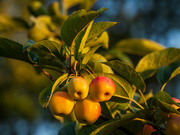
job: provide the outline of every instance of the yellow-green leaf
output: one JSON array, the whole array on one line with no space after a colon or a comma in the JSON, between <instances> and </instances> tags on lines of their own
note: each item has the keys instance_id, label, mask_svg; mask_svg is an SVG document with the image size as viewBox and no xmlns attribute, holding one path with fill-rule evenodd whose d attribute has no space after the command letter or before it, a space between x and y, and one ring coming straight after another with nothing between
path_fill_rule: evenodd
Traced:
<instances>
[{"instance_id":1,"label":"yellow-green leaf","mask_svg":"<svg viewBox=\"0 0 180 135\"><path fill-rule=\"evenodd\" d=\"M76 36L86 27L87 27L87 25L99 15L106 10L108 9L106 8L102 8L97 11L83 10L84 9L75 12L67 18L65 22L63 24L61 28L61 34L60 34L62 39L65 43L67 46L71 46L71 45L73 42Z\"/></svg>"},{"instance_id":2,"label":"yellow-green leaf","mask_svg":"<svg viewBox=\"0 0 180 135\"><path fill-rule=\"evenodd\" d=\"M145 79L150 77L154 75L160 67L169 65L170 64L174 62L180 58L180 49L176 48L169 48L159 51L153 52L143 57L139 62L136 67L136 71L140 73L141 76Z\"/></svg>"},{"instance_id":3,"label":"yellow-green leaf","mask_svg":"<svg viewBox=\"0 0 180 135\"><path fill-rule=\"evenodd\" d=\"M134 38L136 39L125 39L118 42L117 43L114 47L114 49L117 49L123 52L124 52L137 55L143 56L154 51L156 51L164 49L165 47L158 43L151 40L145 39L140 39L136 38L138 39Z\"/></svg>"}]
</instances>

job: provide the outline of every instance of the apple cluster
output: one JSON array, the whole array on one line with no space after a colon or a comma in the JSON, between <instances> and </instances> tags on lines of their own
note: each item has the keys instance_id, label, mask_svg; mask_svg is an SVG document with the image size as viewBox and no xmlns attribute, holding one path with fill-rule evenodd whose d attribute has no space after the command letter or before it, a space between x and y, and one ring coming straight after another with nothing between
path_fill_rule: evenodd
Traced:
<instances>
[{"instance_id":1,"label":"apple cluster","mask_svg":"<svg viewBox=\"0 0 180 135\"><path fill-rule=\"evenodd\" d=\"M70 114L73 110L77 120L81 123L84 123L89 125L94 123L99 117L101 113L101 107L99 102L102 102L107 101L111 98L115 91L115 85L113 81L109 78L104 76L99 76L92 80L90 84L88 84L87 80L79 76L75 77L70 80L67 88L67 92L59 91L54 93L51 99L50 104L50 109L53 114L53 115L60 116L62 117Z\"/></svg>"}]
</instances>

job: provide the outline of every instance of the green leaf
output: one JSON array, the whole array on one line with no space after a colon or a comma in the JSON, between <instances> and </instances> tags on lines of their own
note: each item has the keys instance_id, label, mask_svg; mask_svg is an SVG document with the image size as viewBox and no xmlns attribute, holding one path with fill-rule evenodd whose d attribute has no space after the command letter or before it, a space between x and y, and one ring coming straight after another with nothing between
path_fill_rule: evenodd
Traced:
<instances>
[{"instance_id":1,"label":"green leaf","mask_svg":"<svg viewBox=\"0 0 180 135\"><path fill-rule=\"evenodd\" d=\"M114 83L116 88L115 93L117 95L123 96L125 97L132 98L133 96L133 89L130 83L123 78L117 75L108 73L97 73L92 75L95 77L100 76L105 76L111 79ZM90 83L93 79L94 78L90 75L86 76L85 75L85 79Z\"/></svg>"},{"instance_id":2,"label":"green leaf","mask_svg":"<svg viewBox=\"0 0 180 135\"><path fill-rule=\"evenodd\" d=\"M31 62L28 57L28 54L27 53L23 53L23 45L20 44L20 43L10 40L6 38L0 37L0 56L3 57L15 59L23 61L30 63L31 63Z\"/></svg>"},{"instance_id":3,"label":"green leaf","mask_svg":"<svg viewBox=\"0 0 180 135\"><path fill-rule=\"evenodd\" d=\"M46 58L42 57L38 57L37 64L39 67L45 67L43 68L50 67L51 67L59 69L60 71L64 71L64 66L60 63Z\"/></svg>"},{"instance_id":4,"label":"green leaf","mask_svg":"<svg viewBox=\"0 0 180 135\"><path fill-rule=\"evenodd\" d=\"M170 112L180 114L180 112L179 112L170 104L168 104L160 100L158 100L157 104L158 102L158 105L162 111L170 113Z\"/></svg>"},{"instance_id":5,"label":"green leaf","mask_svg":"<svg viewBox=\"0 0 180 135\"><path fill-rule=\"evenodd\" d=\"M43 90L41 92L39 95L39 103L45 110L46 108L46 106L50 96L52 87L55 82L52 82L50 85Z\"/></svg>"},{"instance_id":6,"label":"green leaf","mask_svg":"<svg viewBox=\"0 0 180 135\"><path fill-rule=\"evenodd\" d=\"M112 73L113 74L114 73L110 67L100 62L106 62L107 61L106 58L99 54L95 53L94 53L88 62L87 66L84 68L87 68L94 73Z\"/></svg>"},{"instance_id":7,"label":"green leaf","mask_svg":"<svg viewBox=\"0 0 180 135\"><path fill-rule=\"evenodd\" d=\"M134 68L127 64L117 60L114 60L106 62L103 63L109 66L114 70L121 76L124 78L129 82L134 85L143 92L145 91L146 87L145 83L141 76L140 77L139 73L136 72Z\"/></svg>"},{"instance_id":8,"label":"green leaf","mask_svg":"<svg viewBox=\"0 0 180 135\"><path fill-rule=\"evenodd\" d=\"M76 135L75 130L76 121L74 121L72 122L67 124L62 127L59 131L58 135Z\"/></svg>"},{"instance_id":9,"label":"green leaf","mask_svg":"<svg viewBox=\"0 0 180 135\"><path fill-rule=\"evenodd\" d=\"M86 47L96 46L101 44L102 47L106 49L110 48L109 47L109 36L107 32L106 31L104 32L100 35L101 36L96 38L94 39L93 39L86 43Z\"/></svg>"},{"instance_id":10,"label":"green leaf","mask_svg":"<svg viewBox=\"0 0 180 135\"><path fill-rule=\"evenodd\" d=\"M110 133L119 127L129 122L134 119L134 116L130 116L132 117L123 118L119 120L108 121L101 124L95 127L96 126L89 126L85 127L85 129L83 128L80 130L79 135L89 134L90 135L97 135L108 134Z\"/></svg>"},{"instance_id":11,"label":"green leaf","mask_svg":"<svg viewBox=\"0 0 180 135\"><path fill-rule=\"evenodd\" d=\"M173 78L179 74L180 74L180 66L174 70L170 77L168 81L169 81Z\"/></svg>"},{"instance_id":12,"label":"green leaf","mask_svg":"<svg viewBox=\"0 0 180 135\"><path fill-rule=\"evenodd\" d=\"M48 105L54 92L59 86L61 84L67 79L68 74L67 73L61 76L54 82L48 87L43 90L40 94L39 97L39 101L40 105L44 108L47 108Z\"/></svg>"},{"instance_id":13,"label":"green leaf","mask_svg":"<svg viewBox=\"0 0 180 135\"><path fill-rule=\"evenodd\" d=\"M108 9L106 8L102 8L97 11L95 11L83 10L84 9L75 12L67 18L65 22L63 24L61 28L61 32L60 34L62 39L65 43L67 46L71 46L74 41L74 40L79 33L95 18L99 15L106 10Z\"/></svg>"},{"instance_id":14,"label":"green leaf","mask_svg":"<svg viewBox=\"0 0 180 135\"><path fill-rule=\"evenodd\" d=\"M176 48L169 48L159 51L153 52L143 57L139 62L136 67L136 71L140 73L140 74L143 78L144 79L148 78L154 75L160 67L167 66L172 63L176 61L180 58L180 49Z\"/></svg>"},{"instance_id":15,"label":"green leaf","mask_svg":"<svg viewBox=\"0 0 180 135\"><path fill-rule=\"evenodd\" d=\"M103 114L107 116L105 117L109 117L107 118L112 119L113 118L112 113L110 109L110 107L108 103L106 102L100 102L101 108L102 115Z\"/></svg>"},{"instance_id":16,"label":"green leaf","mask_svg":"<svg viewBox=\"0 0 180 135\"><path fill-rule=\"evenodd\" d=\"M96 46L91 49L90 50L84 57L82 61L82 64L84 68L92 56L95 52L101 45L98 46Z\"/></svg>"},{"instance_id":17,"label":"green leaf","mask_svg":"<svg viewBox=\"0 0 180 135\"><path fill-rule=\"evenodd\" d=\"M97 22L99 23L94 23L92 26L89 37L88 36L88 40L90 40L97 37L102 34L105 30L117 24L117 22Z\"/></svg>"},{"instance_id":18,"label":"green leaf","mask_svg":"<svg viewBox=\"0 0 180 135\"><path fill-rule=\"evenodd\" d=\"M156 42L152 41L153 40L143 39L126 39L122 40L118 42L117 43L113 48L114 49L119 50L123 52L137 55L143 56L154 51L158 51L164 49L165 47Z\"/></svg>"},{"instance_id":19,"label":"green leaf","mask_svg":"<svg viewBox=\"0 0 180 135\"><path fill-rule=\"evenodd\" d=\"M169 94L163 91L160 91L157 93L156 94L154 97L155 100L159 100L168 104L176 104L174 105L180 106L180 105L179 105L168 95Z\"/></svg>"},{"instance_id":20,"label":"green leaf","mask_svg":"<svg viewBox=\"0 0 180 135\"><path fill-rule=\"evenodd\" d=\"M74 54L75 59L78 61L80 60L81 56L83 50L88 37L90 32L93 21L92 20L86 30L84 30L81 32L80 33L75 39Z\"/></svg>"},{"instance_id":21,"label":"green leaf","mask_svg":"<svg viewBox=\"0 0 180 135\"><path fill-rule=\"evenodd\" d=\"M128 98L125 96L113 95L111 99L108 101L111 101L119 103L124 103L128 102L132 100L131 98Z\"/></svg>"},{"instance_id":22,"label":"green leaf","mask_svg":"<svg viewBox=\"0 0 180 135\"><path fill-rule=\"evenodd\" d=\"M55 56L63 61L64 61L66 56L65 57L65 53L62 45L57 42L48 40L44 40L42 41L36 42L35 44L31 45L28 47L26 47L26 50L31 51L31 49L39 49L40 51L44 51L49 53L53 56ZM24 50L25 52L25 49Z\"/></svg>"},{"instance_id":23,"label":"green leaf","mask_svg":"<svg viewBox=\"0 0 180 135\"><path fill-rule=\"evenodd\" d=\"M109 49L111 50L107 50L105 53L104 51L99 53L103 54L103 57L104 55L106 59L118 59L132 66L134 65L132 61L129 57L129 56L124 53L121 52L121 51L113 49Z\"/></svg>"},{"instance_id":24,"label":"green leaf","mask_svg":"<svg viewBox=\"0 0 180 135\"><path fill-rule=\"evenodd\" d=\"M173 78L180 73L180 61L176 61L178 62L173 63L168 66L164 67L161 67L158 71L156 76L159 83L161 84L162 88L164 88L167 83L168 82Z\"/></svg>"}]
</instances>

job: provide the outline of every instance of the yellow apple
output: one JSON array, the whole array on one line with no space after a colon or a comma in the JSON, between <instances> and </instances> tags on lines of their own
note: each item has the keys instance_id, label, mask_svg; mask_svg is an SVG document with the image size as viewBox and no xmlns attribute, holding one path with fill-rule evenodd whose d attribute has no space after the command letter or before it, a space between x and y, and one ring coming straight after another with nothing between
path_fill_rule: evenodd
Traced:
<instances>
[{"instance_id":1,"label":"yellow apple","mask_svg":"<svg viewBox=\"0 0 180 135\"><path fill-rule=\"evenodd\" d=\"M99 102L107 101L111 98L115 91L115 85L113 81L111 79L104 76L99 76L97 77L91 81L89 89L90 93L90 96L95 100Z\"/></svg>"},{"instance_id":2,"label":"yellow apple","mask_svg":"<svg viewBox=\"0 0 180 135\"><path fill-rule=\"evenodd\" d=\"M84 123L90 125L94 123L99 117L101 113L101 107L99 103L100 102L95 101L92 99L88 97L89 98L87 98L83 100L78 100L75 106L74 110L76 118L80 123Z\"/></svg>"},{"instance_id":3,"label":"yellow apple","mask_svg":"<svg viewBox=\"0 0 180 135\"><path fill-rule=\"evenodd\" d=\"M55 115L63 117L70 114L73 111L74 107L75 104L73 99L71 98L67 92L59 91L57 92L55 92L52 97L50 101L50 109L54 116Z\"/></svg>"},{"instance_id":4,"label":"yellow apple","mask_svg":"<svg viewBox=\"0 0 180 135\"><path fill-rule=\"evenodd\" d=\"M169 119L167 122L165 130L166 134L167 135L180 135L180 115L174 114L170 114Z\"/></svg>"},{"instance_id":5,"label":"yellow apple","mask_svg":"<svg viewBox=\"0 0 180 135\"><path fill-rule=\"evenodd\" d=\"M68 87L67 89L69 94L73 99L80 100L84 99L88 96L89 90L89 85L87 81L85 81L87 80L81 77L75 77L73 78L69 81Z\"/></svg>"}]
</instances>

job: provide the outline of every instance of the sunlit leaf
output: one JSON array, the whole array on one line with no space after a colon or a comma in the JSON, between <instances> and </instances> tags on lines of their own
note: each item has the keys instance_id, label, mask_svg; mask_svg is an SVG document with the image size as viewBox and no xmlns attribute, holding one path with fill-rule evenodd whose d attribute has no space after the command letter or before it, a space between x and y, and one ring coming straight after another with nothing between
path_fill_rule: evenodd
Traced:
<instances>
[{"instance_id":1,"label":"sunlit leaf","mask_svg":"<svg viewBox=\"0 0 180 135\"><path fill-rule=\"evenodd\" d=\"M100 43L102 47L106 49L110 48L109 47L109 36L107 32L106 31L104 32L98 37L89 41L86 43L86 47L90 47L100 45Z\"/></svg>"},{"instance_id":2,"label":"sunlit leaf","mask_svg":"<svg viewBox=\"0 0 180 135\"><path fill-rule=\"evenodd\" d=\"M154 75L160 67L165 66L167 66L172 63L176 61L180 58L180 49L176 48L169 48L159 51L153 52L143 57L139 62L136 67L136 71L140 73L141 76L145 79L150 77Z\"/></svg>"},{"instance_id":3,"label":"sunlit leaf","mask_svg":"<svg viewBox=\"0 0 180 135\"><path fill-rule=\"evenodd\" d=\"M86 65L94 53L100 46L101 45L97 46L96 46L91 49L84 57L82 61L82 65L85 65L82 67L86 66Z\"/></svg>"},{"instance_id":4,"label":"sunlit leaf","mask_svg":"<svg viewBox=\"0 0 180 135\"><path fill-rule=\"evenodd\" d=\"M80 33L75 39L74 54L75 59L78 61L80 60L81 56L83 50L88 37L92 26L93 21L91 21L91 22L87 28L88 29L84 30L81 32Z\"/></svg>"},{"instance_id":5,"label":"sunlit leaf","mask_svg":"<svg viewBox=\"0 0 180 135\"><path fill-rule=\"evenodd\" d=\"M92 11L82 10L84 9L75 12L67 18L65 22L63 24L61 30L61 34L60 34L62 39L65 43L67 46L71 46L71 45L75 38L89 23L95 18L99 15L106 10L108 9L106 8L102 8L97 11Z\"/></svg>"},{"instance_id":6,"label":"sunlit leaf","mask_svg":"<svg viewBox=\"0 0 180 135\"><path fill-rule=\"evenodd\" d=\"M97 22L99 23L94 23L92 26L92 28L89 36L88 39L89 40L93 38L97 37L102 34L105 30L117 24L117 22Z\"/></svg>"},{"instance_id":7,"label":"sunlit leaf","mask_svg":"<svg viewBox=\"0 0 180 135\"><path fill-rule=\"evenodd\" d=\"M59 86L61 84L67 79L68 74L67 73L61 76L54 82L48 87L43 90L40 94L39 97L39 101L40 105L44 108L47 108L48 105L54 92Z\"/></svg>"},{"instance_id":8,"label":"sunlit leaf","mask_svg":"<svg viewBox=\"0 0 180 135\"><path fill-rule=\"evenodd\" d=\"M114 47L114 49L120 50L120 51L128 53L142 56L152 52L154 51L158 51L164 49L165 47L158 43L151 40L145 39L126 39L119 41Z\"/></svg>"},{"instance_id":9,"label":"sunlit leaf","mask_svg":"<svg viewBox=\"0 0 180 135\"><path fill-rule=\"evenodd\" d=\"M98 73L114 73L110 67L100 62L106 62L107 61L106 58L101 55L97 53L94 53L92 56L92 57L89 61L87 65L91 68L92 71L93 69L93 72Z\"/></svg>"},{"instance_id":10,"label":"sunlit leaf","mask_svg":"<svg viewBox=\"0 0 180 135\"><path fill-rule=\"evenodd\" d=\"M143 92L145 91L146 87L146 86L143 79L142 78L139 74L139 73L136 72L134 68L127 64L117 60L114 60L110 61L103 63L109 66L114 70L121 76L123 77L129 82L134 85Z\"/></svg>"}]
</instances>

